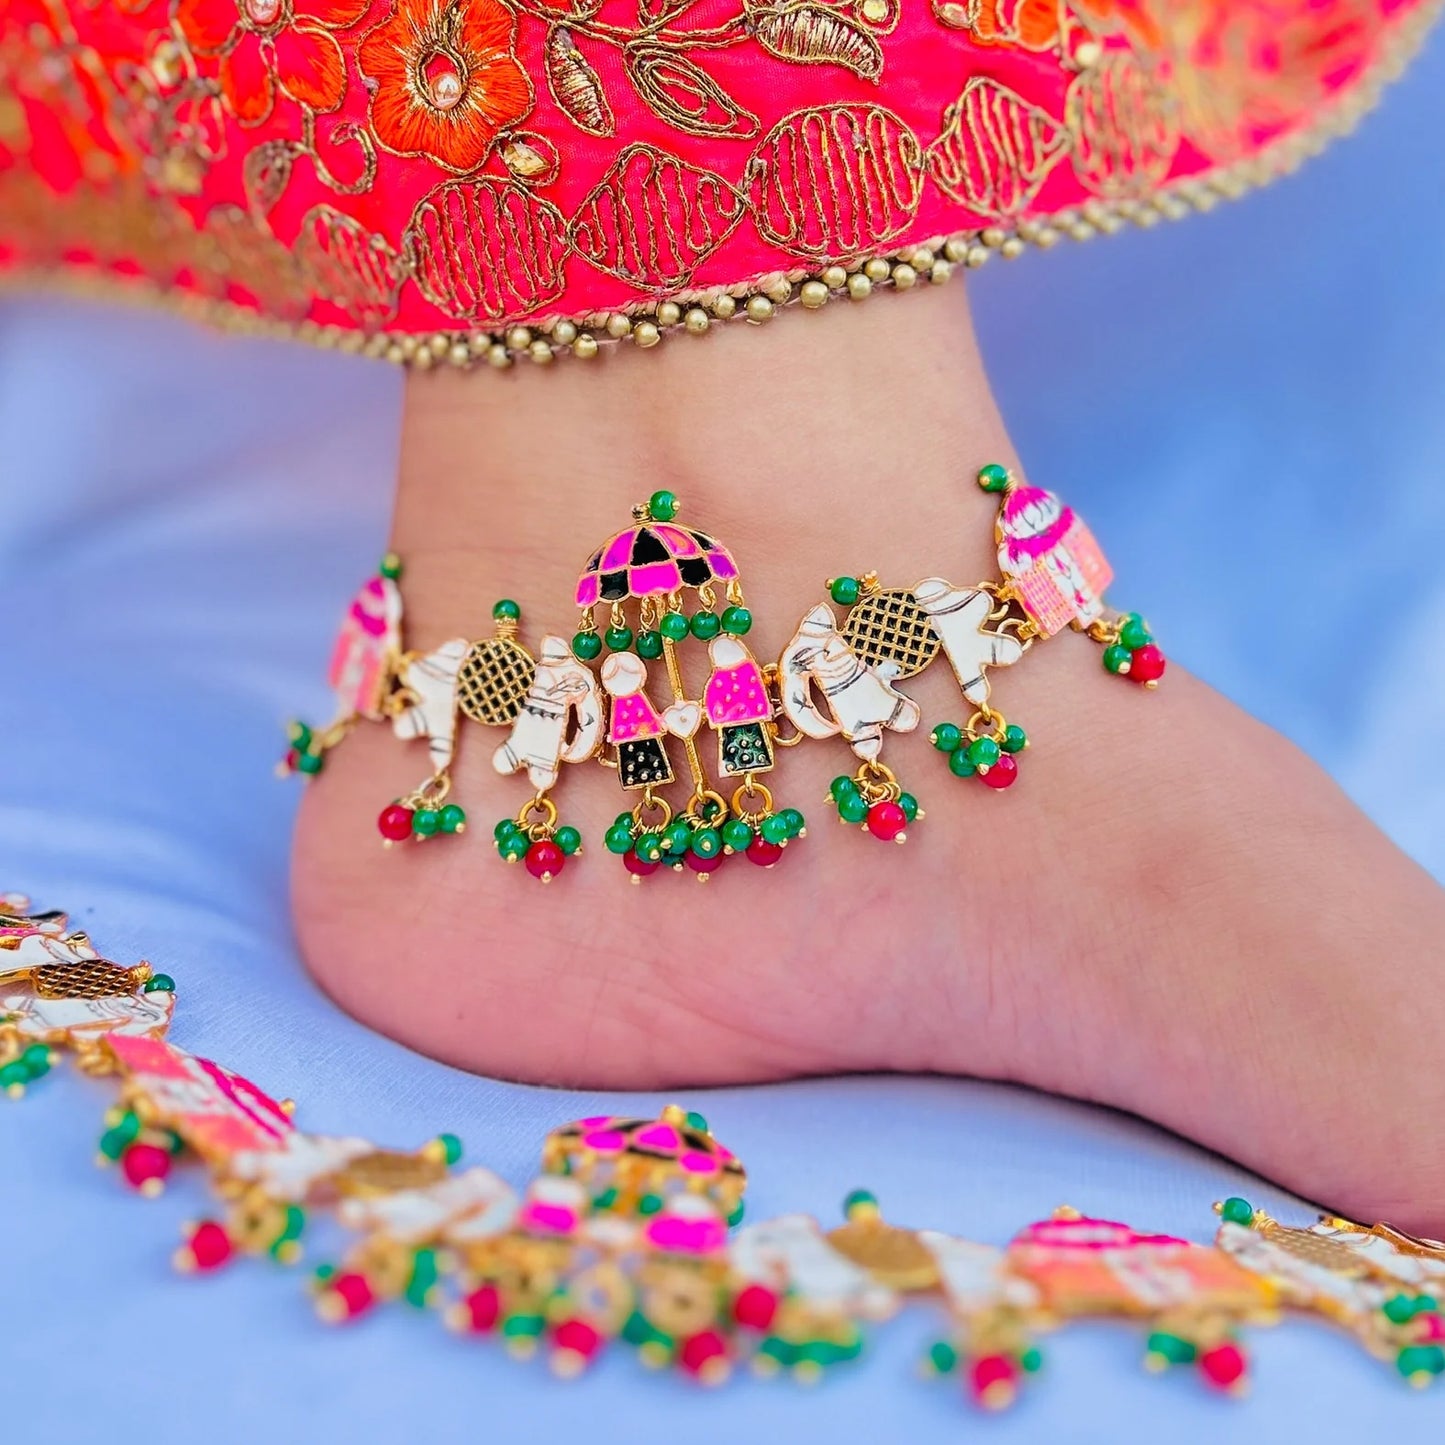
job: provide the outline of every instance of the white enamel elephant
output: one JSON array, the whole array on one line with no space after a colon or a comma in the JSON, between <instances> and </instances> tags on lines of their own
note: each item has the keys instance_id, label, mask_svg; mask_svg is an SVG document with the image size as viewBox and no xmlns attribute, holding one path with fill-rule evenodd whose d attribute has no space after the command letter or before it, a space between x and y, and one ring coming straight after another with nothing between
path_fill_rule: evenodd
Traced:
<instances>
[{"instance_id":1,"label":"white enamel elephant","mask_svg":"<svg viewBox=\"0 0 1445 1445\"><path fill-rule=\"evenodd\" d=\"M881 750L884 731L910 732L918 726L922 714L918 704L893 688L887 667L870 667L851 647L838 629L836 618L827 604L820 604L806 615L779 662L780 692L783 711L800 733L819 739L841 733L861 760L876 761ZM815 688L823 695L821 707L814 694Z\"/></svg>"},{"instance_id":2,"label":"white enamel elephant","mask_svg":"<svg viewBox=\"0 0 1445 1445\"><path fill-rule=\"evenodd\" d=\"M414 700L393 718L395 736L404 740L427 738L434 775L450 767L454 755L457 714L456 693L457 676L471 645L467 639L452 639L427 655L408 659L399 671L400 684Z\"/></svg>"},{"instance_id":3,"label":"white enamel elephant","mask_svg":"<svg viewBox=\"0 0 1445 1445\"><path fill-rule=\"evenodd\" d=\"M965 698L977 708L986 704L991 688L985 672L989 666L1010 666L1023 656L1023 645L1012 635L986 628L989 616L997 604L991 595L980 590L959 588L939 577L923 579L912 590L921 610L925 613L951 664Z\"/></svg>"},{"instance_id":4,"label":"white enamel elephant","mask_svg":"<svg viewBox=\"0 0 1445 1445\"><path fill-rule=\"evenodd\" d=\"M603 708L599 686L593 672L575 659L566 640L550 634L542 639L534 678L516 716L509 737L496 750L492 759L496 771L506 776L525 769L530 783L541 794L557 783L562 762L581 762L592 756L601 742Z\"/></svg>"}]
</instances>

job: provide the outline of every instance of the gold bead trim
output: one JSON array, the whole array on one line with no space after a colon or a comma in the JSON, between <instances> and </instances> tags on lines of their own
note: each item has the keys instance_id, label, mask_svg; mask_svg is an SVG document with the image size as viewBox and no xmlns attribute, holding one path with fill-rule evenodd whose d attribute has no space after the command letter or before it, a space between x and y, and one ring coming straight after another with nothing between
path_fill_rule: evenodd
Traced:
<instances>
[{"instance_id":1,"label":"gold bead trim","mask_svg":"<svg viewBox=\"0 0 1445 1445\"><path fill-rule=\"evenodd\" d=\"M1063 239L1085 241L1132 225L1143 229L1210 211L1222 200L1234 200L1287 175L1354 130L1411 62L1445 5L1445 0L1428 0L1401 24L1367 78L1311 125L1268 146L1255 156L1201 177L1181 179L1140 200L1086 203L1043 218L954 233L860 260L813 269L770 273L730 287L682 291L661 302L641 302L617 311L547 319L494 332L440 331L430 335L372 333L308 321L288 322L265 317L231 302L173 292L145 278L76 274L65 268L19 266L0 278L0 292L39 286L67 294L156 305L240 334L296 339L330 350L376 358L425 371L438 367L508 369L520 361L545 366L566 355L585 361L625 343L650 351L676 330L700 337L727 320L762 326L787 306L819 311L831 303L862 301L881 289L911 290L944 283L959 269L978 269L996 255L1012 261L1029 249L1047 250Z\"/></svg>"}]
</instances>

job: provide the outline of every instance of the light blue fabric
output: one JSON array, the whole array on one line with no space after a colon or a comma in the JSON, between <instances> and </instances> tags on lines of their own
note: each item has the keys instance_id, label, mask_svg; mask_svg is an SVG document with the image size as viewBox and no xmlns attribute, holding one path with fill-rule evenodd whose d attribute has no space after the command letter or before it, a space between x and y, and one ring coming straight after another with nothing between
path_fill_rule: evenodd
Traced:
<instances>
[{"instance_id":1,"label":"light blue fabric","mask_svg":"<svg viewBox=\"0 0 1445 1445\"><path fill-rule=\"evenodd\" d=\"M178 1040L299 1099L303 1124L405 1144L454 1128L477 1158L522 1182L548 1126L582 1114L662 1099L557 1094L474 1079L420 1058L342 1018L308 983L292 953L284 875L295 789L267 782L284 716L325 711L319 678L338 608L381 547L398 415L398 377L380 365L210 337L168 320L35 302L0 310L0 616L5 617L6 685L0 692L0 884L73 909L115 957L147 956L181 980ZM1445 192L1440 144L1445 48L1437 44L1363 133L1287 184L1202 220L995 267L971 283L980 327L1013 431L1034 476L1062 486L1108 540L1129 602L1145 604L1172 652L1321 758L1386 828L1437 873L1445 875L1441 549L1445 534ZM1192 1379L1144 1377L1135 1333L1075 1328L1051 1344L1048 1374L1009 1418L972 1420L951 1386L916 1383L910 1370L931 1326L923 1310L880 1332L868 1361L812 1392L748 1381L710 1398L616 1357L589 1380L564 1388L398 1309L339 1336L315 1323L297 1277L248 1263L213 1281L180 1281L166 1263L181 1220L204 1207L194 1180L147 1204L90 1168L104 1090L60 1075L0 1114L0 1302L10 1423L36 1442L448 1441L925 1442L973 1438L1059 1442L1351 1441L1440 1432L1445 1394L1420 1399L1330 1330L1303 1324L1258 1334L1255 1398L1243 1407L1207 1397ZM1208 1237L1210 1201L1231 1190L1303 1217L1301 1207L1221 1160L1121 1116L1002 1087L929 1079L846 1079L691 1096L754 1172L753 1217L799 1208L830 1218L848 1187L871 1185L894 1217L998 1240L1063 1200L1146 1227Z\"/></svg>"}]
</instances>

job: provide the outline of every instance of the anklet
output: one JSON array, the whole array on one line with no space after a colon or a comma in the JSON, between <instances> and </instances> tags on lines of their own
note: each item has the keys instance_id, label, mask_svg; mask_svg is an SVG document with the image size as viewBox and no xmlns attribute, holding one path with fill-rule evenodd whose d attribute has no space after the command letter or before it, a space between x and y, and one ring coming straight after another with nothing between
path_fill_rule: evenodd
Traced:
<instances>
[{"instance_id":1,"label":"anklet","mask_svg":"<svg viewBox=\"0 0 1445 1445\"><path fill-rule=\"evenodd\" d=\"M451 639L427 655L403 650L399 559L390 553L351 605L334 652L329 675L338 713L326 728L293 723L283 772L313 775L358 721L389 721L398 738L427 742L430 772L418 786L382 809L377 826L386 845L465 832L467 814L451 797L458 717L509 731L492 756L498 774L526 776L533 795L492 829L497 853L548 883L582 850L581 829L562 821L551 795L566 765L598 759L636 799L605 831L604 842L636 882L666 866L706 881L733 854L770 869L807 830L801 811L779 806L761 778L776 768L779 749L840 736L858 759L857 771L834 778L828 799L840 818L885 841L903 842L922 810L881 757L886 733L915 731L923 710L897 686L945 656L972 711L963 723L940 722L930 736L952 773L1002 792L1015 784L1028 735L991 705L990 668L1016 665L1031 648L1071 629L1100 644L1105 670L1153 690L1167 665L1141 616L1110 614L1103 599L1113 572L1086 525L1056 497L992 463L977 474L978 486L1000 499L994 530L1000 575L965 587L935 575L903 587L883 587L875 573L832 578L827 598L806 612L776 664L761 664L744 639L753 627L736 561L724 543L677 522L678 500L665 489L633 509L632 523L595 550L576 584L579 623L573 637L544 633L534 654L520 640L522 608L510 598L495 603L491 637ZM681 745L689 791L676 810L662 791L679 780L668 740ZM683 666L701 643L710 666L699 690ZM659 664L667 683L661 706L649 696L649 664ZM715 736L715 781L698 742L704 727Z\"/></svg>"}]
</instances>

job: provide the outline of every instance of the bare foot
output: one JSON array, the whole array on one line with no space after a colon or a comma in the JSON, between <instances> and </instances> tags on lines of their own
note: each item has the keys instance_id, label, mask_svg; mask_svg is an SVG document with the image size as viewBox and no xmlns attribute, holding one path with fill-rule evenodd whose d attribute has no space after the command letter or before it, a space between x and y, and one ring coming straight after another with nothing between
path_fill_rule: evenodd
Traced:
<instances>
[{"instance_id":1,"label":"bare foot","mask_svg":"<svg viewBox=\"0 0 1445 1445\"><path fill-rule=\"evenodd\" d=\"M994 703L1031 735L1018 786L1003 794L954 777L927 741L930 726L968 712L944 667L908 682L927 719L916 735L889 739L884 756L927 811L902 850L833 824L827 782L854 765L843 743L811 743L783 756L771 782L780 804L805 811L811 832L768 872L732 859L709 888L669 874L632 889L601 836L627 801L602 768L571 768L554 797L588 847L551 888L498 861L489 824L521 806L526 786L496 777L489 756L500 736L464 723L455 787L475 826L468 838L383 851L374 829L378 809L426 775L424 751L375 726L358 728L310 791L302 814L293 872L298 928L310 969L342 1007L434 1057L491 1075L592 1087L707 1085L859 1070L940 1071L1014 1080L1131 1110L1190 1136L1340 1211L1438 1233L1445 1224L1445 980L1437 966L1445 922L1443 895L1294 748L1176 668L1153 696L1104 675L1095 646L1068 633L995 678ZM776 656L829 577L872 569L901 586L933 573L967 584L991 575L992 502L970 480L980 463L1013 456L974 347L961 287L949 295L777 320L766 338L732 332L651 355L485 376L415 375L409 383L394 544L405 559L408 646L487 634L494 598L518 599L526 637L573 632L572 588L591 547L624 525L631 505L664 485L684 499L687 520L726 539L744 571L758 656ZM1114 600L1143 607L1120 578Z\"/></svg>"}]
</instances>

